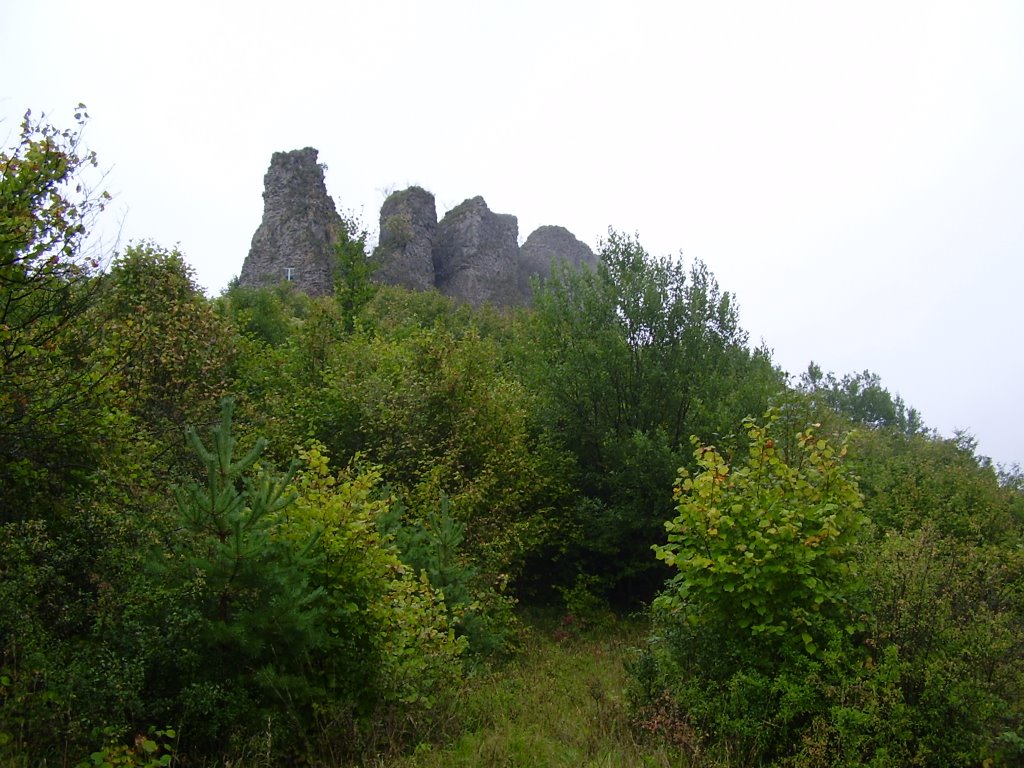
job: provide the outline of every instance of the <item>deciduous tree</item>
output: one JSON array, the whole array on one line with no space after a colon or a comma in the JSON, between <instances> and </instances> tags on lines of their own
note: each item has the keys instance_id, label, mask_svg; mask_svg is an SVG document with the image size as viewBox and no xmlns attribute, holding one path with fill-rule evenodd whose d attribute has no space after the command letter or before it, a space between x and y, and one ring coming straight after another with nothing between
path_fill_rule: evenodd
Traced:
<instances>
[{"instance_id":1,"label":"deciduous tree","mask_svg":"<svg viewBox=\"0 0 1024 768\"><path fill-rule=\"evenodd\" d=\"M99 427L94 395L108 370L89 358L98 338L80 319L95 302L98 286L93 277L103 257L85 246L88 227L110 198L90 186L89 171L98 165L95 154L84 149L81 136L88 116L83 105L78 105L75 128L59 129L26 112L17 144L0 152L0 506L6 513L29 510L32 495L51 496L87 477L92 468L90 441Z\"/></svg>"},{"instance_id":2,"label":"deciduous tree","mask_svg":"<svg viewBox=\"0 0 1024 768\"><path fill-rule=\"evenodd\" d=\"M669 489L675 469L689 460L684 444L692 433L708 438L737 431L742 417L760 412L783 383L766 350L749 350L733 295L722 291L706 264L695 262L687 270L679 259L651 257L636 238L611 232L601 248L597 270L574 270L562 264L536 291L536 318L526 333L524 351L529 380L546 405L544 417L553 433L578 458L578 483L592 504L583 517L591 553L582 555L591 569L611 569L610 580L635 580L640 588L637 596L647 597L665 575L651 559L647 547L661 537L661 524L671 509Z\"/></svg>"}]
</instances>

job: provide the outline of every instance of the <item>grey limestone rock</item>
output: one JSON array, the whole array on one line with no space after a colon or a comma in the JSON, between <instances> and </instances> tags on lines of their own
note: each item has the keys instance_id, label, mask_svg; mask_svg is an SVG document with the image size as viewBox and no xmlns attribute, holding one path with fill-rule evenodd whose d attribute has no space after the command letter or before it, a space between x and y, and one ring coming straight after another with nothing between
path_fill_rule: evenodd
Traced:
<instances>
[{"instance_id":1,"label":"grey limestone rock","mask_svg":"<svg viewBox=\"0 0 1024 768\"><path fill-rule=\"evenodd\" d=\"M530 278L535 275L547 277L554 262L563 258L572 267L598 263L592 251L563 227L543 226L532 233L520 250L516 216L491 212L482 196L468 199L450 211L438 223L434 196L422 188L412 187L389 195L380 212L380 240L374 255L377 267L374 280L417 290L436 289L448 296L478 306L488 302L503 306L528 304L531 300ZM317 150L309 148L273 154L264 182L264 214L241 270L240 285L263 286L290 280L308 295L330 295L333 291L334 242L345 226L326 190Z\"/></svg>"},{"instance_id":2,"label":"grey limestone rock","mask_svg":"<svg viewBox=\"0 0 1024 768\"><path fill-rule=\"evenodd\" d=\"M323 170L317 162L318 152L313 147L287 152L274 153L264 180L264 211L261 223L253 237L249 253L243 264L239 280L241 285L254 286L272 285L290 279L302 290L311 295L329 295L333 290L332 268L333 260L333 244L344 225L325 187Z\"/></svg>"},{"instance_id":3,"label":"grey limestone rock","mask_svg":"<svg viewBox=\"0 0 1024 768\"><path fill-rule=\"evenodd\" d=\"M443 294L463 300L475 306L488 302L500 305L518 304L522 301L517 281L519 267L518 222L513 215L491 213L482 197L478 196L465 201L448 212L439 223L433 249L435 285Z\"/></svg>"},{"instance_id":4,"label":"grey limestone rock","mask_svg":"<svg viewBox=\"0 0 1024 768\"><path fill-rule=\"evenodd\" d=\"M596 267L598 259L589 246L579 240L568 230L560 226L546 225L540 227L530 234L520 249L520 262L519 281L528 299L530 295L530 279L536 275L543 279L550 275L552 266L557 262L563 261L573 268L588 267L592 269Z\"/></svg>"},{"instance_id":5,"label":"grey limestone rock","mask_svg":"<svg viewBox=\"0 0 1024 768\"><path fill-rule=\"evenodd\" d=\"M433 256L433 248L438 224L434 196L422 188L416 186L390 194L381 208L379 243L374 253L374 259L377 265L374 277L376 281L387 284L398 285L417 290L428 290L435 287L435 272Z\"/></svg>"}]
</instances>

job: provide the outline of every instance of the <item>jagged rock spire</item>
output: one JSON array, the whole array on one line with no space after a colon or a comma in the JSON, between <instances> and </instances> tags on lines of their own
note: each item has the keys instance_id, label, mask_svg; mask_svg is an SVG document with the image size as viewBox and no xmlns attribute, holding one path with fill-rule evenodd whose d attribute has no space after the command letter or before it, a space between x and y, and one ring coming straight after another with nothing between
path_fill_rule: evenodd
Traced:
<instances>
[{"instance_id":1,"label":"jagged rock spire","mask_svg":"<svg viewBox=\"0 0 1024 768\"><path fill-rule=\"evenodd\" d=\"M333 291L333 243L344 224L326 190L322 166L317 163L318 151L309 147L298 150L274 153L264 180L264 212L262 222L254 234L249 253L243 265L239 280L241 285L252 286L272 285L288 279L309 295L327 295Z\"/></svg>"}]
</instances>

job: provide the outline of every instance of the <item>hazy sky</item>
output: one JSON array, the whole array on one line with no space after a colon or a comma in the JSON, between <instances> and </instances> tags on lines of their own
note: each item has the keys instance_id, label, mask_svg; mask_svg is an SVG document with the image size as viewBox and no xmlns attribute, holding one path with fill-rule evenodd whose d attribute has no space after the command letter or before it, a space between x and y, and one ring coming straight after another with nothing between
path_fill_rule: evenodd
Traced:
<instances>
[{"instance_id":1,"label":"hazy sky","mask_svg":"<svg viewBox=\"0 0 1024 768\"><path fill-rule=\"evenodd\" d=\"M836 374L871 369L945 435L966 427L996 462L1024 462L1024 35L1024 2L940 2L643 2L473 1L191 2L2 0L0 14L0 139L9 146L25 108L46 112L57 125L70 125L74 104L85 101L91 114L86 143L100 155L115 202L102 233L108 242L144 238L183 249L203 287L215 294L239 271L262 213L262 183L272 152L314 146L328 167L327 187L341 209L358 213L373 231L385 193L416 183L435 193L440 215L469 196L483 195L493 211L517 215L522 239L541 224L561 224L592 245L611 227L638 235L649 252L706 261L724 289L735 293L753 342L764 339L783 368L797 374L813 359Z\"/></svg>"}]
</instances>

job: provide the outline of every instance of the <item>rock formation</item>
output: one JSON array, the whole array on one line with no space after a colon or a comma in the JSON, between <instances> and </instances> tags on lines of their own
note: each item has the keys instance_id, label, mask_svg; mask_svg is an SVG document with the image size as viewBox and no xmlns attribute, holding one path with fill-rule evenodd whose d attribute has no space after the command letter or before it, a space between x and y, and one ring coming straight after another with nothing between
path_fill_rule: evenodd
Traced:
<instances>
[{"instance_id":1,"label":"rock formation","mask_svg":"<svg viewBox=\"0 0 1024 768\"><path fill-rule=\"evenodd\" d=\"M373 258L378 265L373 279L386 284L400 285L414 290L428 290L435 287L435 273L433 250L437 227L437 218L434 195L416 186L391 194L383 204L380 214L379 242Z\"/></svg>"},{"instance_id":2,"label":"rock formation","mask_svg":"<svg viewBox=\"0 0 1024 768\"><path fill-rule=\"evenodd\" d=\"M242 267L239 283L246 286L272 285L284 280L291 280L302 290L313 296L328 295L333 291L332 267L334 239L342 229L343 223L327 193L322 169L317 162L318 152L313 147L287 152L274 153L264 180L264 211L262 221L253 237L249 253Z\"/></svg>"},{"instance_id":3,"label":"rock formation","mask_svg":"<svg viewBox=\"0 0 1024 768\"><path fill-rule=\"evenodd\" d=\"M411 187L390 195L381 207L379 243L372 257L376 265L374 281L419 290L436 289L448 296L479 306L487 302L503 306L530 304L532 275L548 277L553 261L563 259L574 267L597 264L592 250L561 226L540 226L520 248L518 244L518 222L514 215L492 213L482 197L470 198L451 210L438 223L434 195L419 187ZM334 242L345 226L325 188L323 170L317 162L318 150L307 148L273 154L265 179L263 220L255 233L238 282L245 286L266 286L290 279L298 288L315 297L333 293Z\"/></svg>"},{"instance_id":4,"label":"rock formation","mask_svg":"<svg viewBox=\"0 0 1024 768\"><path fill-rule=\"evenodd\" d=\"M558 261L564 261L573 268L584 266L594 269L599 261L589 246L577 239L569 230L559 226L546 225L538 228L528 237L520 249L519 282L526 296L530 296L530 281L533 276L544 278L549 277L552 265Z\"/></svg>"},{"instance_id":5,"label":"rock formation","mask_svg":"<svg viewBox=\"0 0 1024 768\"><path fill-rule=\"evenodd\" d=\"M445 295L461 299L475 306L488 302L501 305L520 303L516 282L519 255L517 219L512 215L492 213L483 198L478 196L465 201L448 212L438 225L433 254L436 287Z\"/></svg>"}]
</instances>

